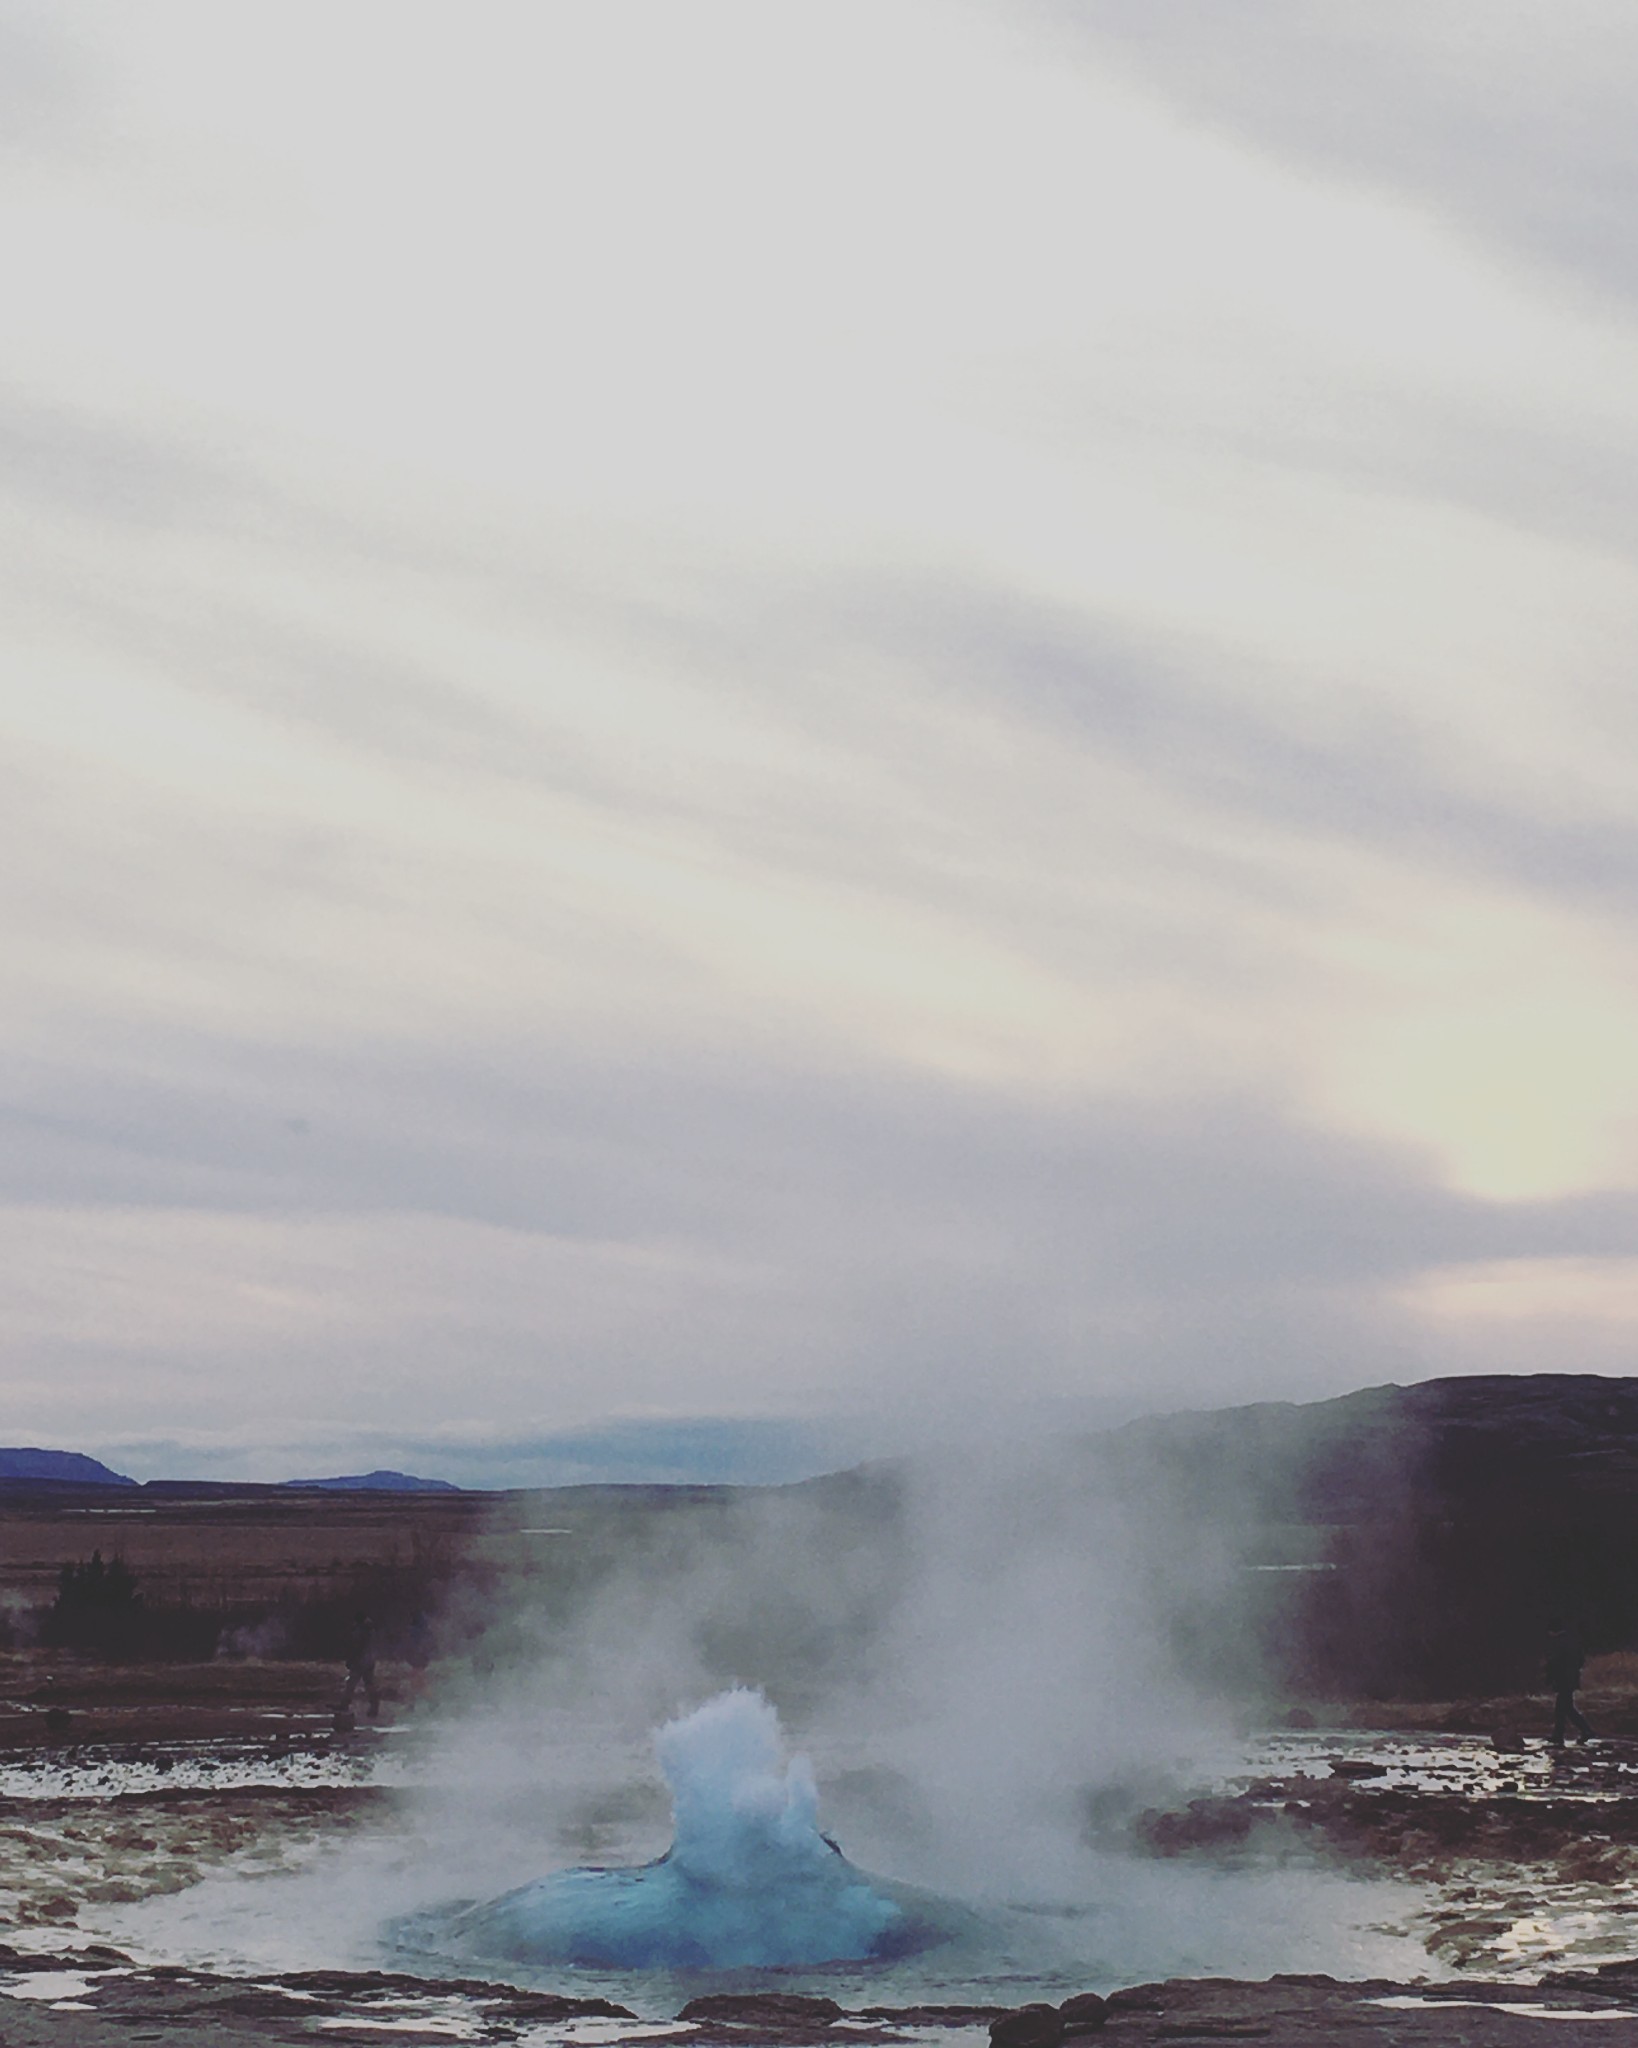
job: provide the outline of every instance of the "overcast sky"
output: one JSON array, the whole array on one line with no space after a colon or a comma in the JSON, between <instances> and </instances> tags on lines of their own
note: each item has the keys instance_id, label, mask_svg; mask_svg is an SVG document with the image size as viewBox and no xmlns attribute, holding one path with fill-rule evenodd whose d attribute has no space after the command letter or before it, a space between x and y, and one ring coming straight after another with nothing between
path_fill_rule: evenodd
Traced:
<instances>
[{"instance_id":1,"label":"overcast sky","mask_svg":"<svg viewBox=\"0 0 1638 2048\"><path fill-rule=\"evenodd\" d=\"M745 1472L962 1427L1337 1391L1454 1370L1630 1370L1638 1328L1638 129L1638 14L1614 0L1083 0L472 0L456 8L392 0L0 0L0 554L5 740L0 758L2 1441L80 1447L136 1472L275 1476L389 1463L470 1480L540 1476L696 1468L703 1421L744 1422Z\"/></svg>"}]
</instances>

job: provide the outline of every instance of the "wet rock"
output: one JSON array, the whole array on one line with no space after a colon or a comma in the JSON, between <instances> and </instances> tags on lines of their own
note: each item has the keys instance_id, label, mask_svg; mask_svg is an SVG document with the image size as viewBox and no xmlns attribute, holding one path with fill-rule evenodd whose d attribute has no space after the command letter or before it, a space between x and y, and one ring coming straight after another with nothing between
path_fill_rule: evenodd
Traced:
<instances>
[{"instance_id":1,"label":"wet rock","mask_svg":"<svg viewBox=\"0 0 1638 2048\"><path fill-rule=\"evenodd\" d=\"M1611 1970L1534 1987L1472 1979L1440 1985L1289 1975L1252 1983L1220 1978L1142 1985L1112 1994L1107 2007L1126 2048L1160 2048L1160 2044L1269 2041L1277 2048L1334 2048L1343 2040L1364 2048L1616 2048L1617 2018L1630 2018L1638 1991L1638 1960ZM240 2048L270 2040L363 2044L383 2039L443 2048L456 2037L496 2041L529 2030L529 2019L559 2020L582 2001L457 1979L472 1995L471 2015L428 2017L428 2001L450 1991L450 1982L342 1971L309 1973L334 1986L335 1997L291 1999L292 1978L247 1980L179 1970L109 1974L93 1987L98 2040L126 2039ZM907 2038L870 2023L888 2012L845 2014L830 2001L777 1994L703 1997L685 2009L695 2048L824 2048L825 2042L879 2048ZM1060 2010L1041 2004L992 2015L999 2039L1051 2041L1052 2023L1091 2004L1072 1998ZM89 2037L84 2017L30 2007L18 2038L48 2048L75 2048ZM902 2025L972 2025L980 2007L897 2008ZM382 1994L402 1988L390 2004Z\"/></svg>"},{"instance_id":2,"label":"wet rock","mask_svg":"<svg viewBox=\"0 0 1638 2048\"><path fill-rule=\"evenodd\" d=\"M317 2022L327 2028L323 2038L336 2041L377 2037L363 2029L389 2029L394 2040L450 2040L447 2030L417 2033L413 2013L433 1998L466 1997L481 2016L485 2039L511 2038L513 2031L533 2021L560 2022L584 2017L618 2021L635 2019L630 2009L601 1998L568 1997L479 1980L437 1980L380 1971L319 1970L287 1973L273 1980L250 1981L167 1964L140 1971L114 1970L91 1986L89 1999L103 2017L188 2025L204 2038L210 2030L224 2030L230 2022L252 2022L255 2038L309 2039ZM91 1953L83 1950L65 1962L75 1965Z\"/></svg>"},{"instance_id":3,"label":"wet rock","mask_svg":"<svg viewBox=\"0 0 1638 2048\"><path fill-rule=\"evenodd\" d=\"M1560 1989L1579 1993L1592 1991L1638 2003L1638 1957L1613 1961L1591 1969L1545 1973L1541 1979L1543 1990Z\"/></svg>"},{"instance_id":4,"label":"wet rock","mask_svg":"<svg viewBox=\"0 0 1638 2048\"><path fill-rule=\"evenodd\" d=\"M1315 1716L1308 1710L1301 1707L1292 1707L1284 1718L1284 1726L1291 1730L1312 1730L1315 1725Z\"/></svg>"},{"instance_id":5,"label":"wet rock","mask_svg":"<svg viewBox=\"0 0 1638 2048\"><path fill-rule=\"evenodd\" d=\"M1148 2013L1164 2011L1168 2002L1170 1986L1152 1982L1115 1990L1105 2001L1110 2014L1127 2013Z\"/></svg>"},{"instance_id":6,"label":"wet rock","mask_svg":"<svg viewBox=\"0 0 1638 2048\"><path fill-rule=\"evenodd\" d=\"M38 1972L72 1970L80 1968L81 1954L88 1956L93 1952L33 1951L20 1949L8 1942L0 1943L0 1970Z\"/></svg>"},{"instance_id":7,"label":"wet rock","mask_svg":"<svg viewBox=\"0 0 1638 2048\"><path fill-rule=\"evenodd\" d=\"M1058 2009L1046 2003L1031 2003L1006 2013L991 2022L988 2030L992 2048L1054 2048L1064 2039L1065 2023Z\"/></svg>"},{"instance_id":8,"label":"wet rock","mask_svg":"<svg viewBox=\"0 0 1638 2048\"><path fill-rule=\"evenodd\" d=\"M1058 2011L1063 2024L1063 2034L1067 2037L1086 2034L1102 2028L1108 2016L1108 2003L1100 1994L1088 1992L1076 1995L1060 2003Z\"/></svg>"},{"instance_id":9,"label":"wet rock","mask_svg":"<svg viewBox=\"0 0 1638 2048\"><path fill-rule=\"evenodd\" d=\"M484 1996L484 2003L491 2013L498 2013L508 2020L537 2020L553 2022L576 2018L636 2019L636 2015L623 2006L602 1998L569 1996L541 1991L492 1987Z\"/></svg>"},{"instance_id":10,"label":"wet rock","mask_svg":"<svg viewBox=\"0 0 1638 2048\"><path fill-rule=\"evenodd\" d=\"M1524 1753L1528 1747L1526 1740L1518 1730L1513 1728L1500 1728L1493 1732L1491 1738L1492 1747L1497 1751L1506 1754Z\"/></svg>"},{"instance_id":11,"label":"wet rock","mask_svg":"<svg viewBox=\"0 0 1638 2048\"><path fill-rule=\"evenodd\" d=\"M529 1995L509 1985L482 1978L444 1978L381 1970L314 1969L285 1972L276 1980L284 1986L310 1995L372 1999L436 1996L508 1997ZM603 1999L563 1999L562 2004L588 2016L632 2017L622 2007L613 2006Z\"/></svg>"},{"instance_id":12,"label":"wet rock","mask_svg":"<svg viewBox=\"0 0 1638 2048\"><path fill-rule=\"evenodd\" d=\"M1191 1800L1184 1809L1173 1811L1147 1809L1135 1822L1135 1832L1144 1846L1157 1855L1172 1856L1192 1850L1244 1843L1263 1814L1250 1802L1230 1797L1205 1797Z\"/></svg>"},{"instance_id":13,"label":"wet rock","mask_svg":"<svg viewBox=\"0 0 1638 2048\"><path fill-rule=\"evenodd\" d=\"M87 1902L98 1904L127 1904L136 1902L147 1896L152 1888L145 1876L138 1878L108 1879L86 1884L83 1895Z\"/></svg>"},{"instance_id":14,"label":"wet rock","mask_svg":"<svg viewBox=\"0 0 1638 2048\"><path fill-rule=\"evenodd\" d=\"M58 1705L49 1708L43 1718L45 1728L48 1734L54 1738L59 1739L67 1735L71 1729L73 1718L69 1710Z\"/></svg>"},{"instance_id":15,"label":"wet rock","mask_svg":"<svg viewBox=\"0 0 1638 2048\"><path fill-rule=\"evenodd\" d=\"M1387 1766L1370 1759L1344 1757L1327 1759L1333 1777L1345 1780L1359 1780L1387 1776Z\"/></svg>"},{"instance_id":16,"label":"wet rock","mask_svg":"<svg viewBox=\"0 0 1638 2048\"><path fill-rule=\"evenodd\" d=\"M17 1918L39 1924L63 1925L75 1921L79 1911L77 1902L66 1894L58 1893L37 1901L25 1910L19 1910Z\"/></svg>"},{"instance_id":17,"label":"wet rock","mask_svg":"<svg viewBox=\"0 0 1638 2048\"><path fill-rule=\"evenodd\" d=\"M315 2014L315 2006L321 2016L331 2018L344 2015L346 2009L338 2004L324 2006L315 2001L302 1999L277 1987L250 1986L213 1997L203 2009L213 2015L252 2019L290 2019Z\"/></svg>"},{"instance_id":18,"label":"wet rock","mask_svg":"<svg viewBox=\"0 0 1638 2048\"><path fill-rule=\"evenodd\" d=\"M830 1998L771 1992L765 1993L703 1995L690 2001L677 2016L679 2022L703 2022L751 2027L783 2029L827 2026L844 2015L843 2008Z\"/></svg>"},{"instance_id":19,"label":"wet rock","mask_svg":"<svg viewBox=\"0 0 1638 2048\"><path fill-rule=\"evenodd\" d=\"M985 2025L1003 2016L1012 2009L994 2005L933 2004L898 2007L868 2007L859 2010L854 2016L858 2018L890 2022L901 2026L951 2028Z\"/></svg>"},{"instance_id":20,"label":"wet rock","mask_svg":"<svg viewBox=\"0 0 1638 2048\"><path fill-rule=\"evenodd\" d=\"M1156 2030L1156 2037L1161 2040L1232 2040L1269 2038L1274 2031L1272 2023L1232 2013L1205 2013L1192 2013L1175 2021L1162 2020Z\"/></svg>"}]
</instances>

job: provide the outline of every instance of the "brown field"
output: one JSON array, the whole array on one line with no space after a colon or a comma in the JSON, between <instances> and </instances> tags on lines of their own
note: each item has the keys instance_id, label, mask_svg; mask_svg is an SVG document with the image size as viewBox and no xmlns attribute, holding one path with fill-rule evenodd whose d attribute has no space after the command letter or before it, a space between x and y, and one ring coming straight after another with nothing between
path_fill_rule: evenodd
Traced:
<instances>
[{"instance_id":1,"label":"brown field","mask_svg":"<svg viewBox=\"0 0 1638 2048\"><path fill-rule=\"evenodd\" d=\"M547 1494L346 1494L256 1489L203 1495L0 1492L0 1747L46 1741L155 1740L260 1733L329 1710L337 1698L350 1616L363 1606L373 1618L386 1715L412 1705L434 1685L446 1661L471 1654L497 1604L498 1588L523 1582L545 1603L570 1604L614 1564L658 1551L675 1556L690 1534L719 1524L725 1497L714 1489L576 1488ZM115 1615L65 1619L58 1598L65 1568L83 1568L96 1556L129 1572L138 1598ZM71 1734L49 1729L45 1718L53 1707L72 1714Z\"/></svg>"},{"instance_id":2,"label":"brown field","mask_svg":"<svg viewBox=\"0 0 1638 2048\"><path fill-rule=\"evenodd\" d=\"M200 1498L120 1499L25 1496L0 1500L0 1605L10 1640L0 1652L0 1747L52 1741L137 1741L264 1733L332 1708L341 1682L341 1617L361 1602L378 1611L432 1604L484 1551L496 1504L487 1496L287 1494L273 1491ZM52 1640L50 1616L63 1567L86 1564L95 1553L124 1562L141 1598L140 1623L109 1644ZM384 1641L381 1679L388 1713L402 1706L425 1681ZM278 1618L273 1655L233 1654L234 1629L254 1631L269 1617ZM69 1734L45 1721L52 1707L71 1713Z\"/></svg>"},{"instance_id":3,"label":"brown field","mask_svg":"<svg viewBox=\"0 0 1638 2048\"><path fill-rule=\"evenodd\" d=\"M306 1597L338 1584L349 1586L363 1573L428 1565L444 1567L467 1557L496 1518L495 1502L483 1495L258 1494L106 1504L31 1498L0 1502L0 1600L9 1606L50 1603L63 1564L86 1560L94 1551L123 1557L150 1604L269 1604L292 1594Z\"/></svg>"}]
</instances>

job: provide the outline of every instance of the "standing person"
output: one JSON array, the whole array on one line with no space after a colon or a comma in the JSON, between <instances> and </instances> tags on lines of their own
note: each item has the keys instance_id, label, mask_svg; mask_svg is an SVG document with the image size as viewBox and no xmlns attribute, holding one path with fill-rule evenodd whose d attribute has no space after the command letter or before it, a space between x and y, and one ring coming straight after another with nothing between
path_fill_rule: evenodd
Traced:
<instances>
[{"instance_id":1,"label":"standing person","mask_svg":"<svg viewBox=\"0 0 1638 2048\"><path fill-rule=\"evenodd\" d=\"M1547 1636L1545 1674L1548 1683L1555 1691L1555 1715L1551 1743L1556 1748L1564 1747L1567 1727L1573 1723L1583 1742L1593 1739L1590 1727L1575 1705L1574 1694L1580 1684L1585 1654L1577 1630L1563 1619L1556 1617L1550 1621Z\"/></svg>"},{"instance_id":2,"label":"standing person","mask_svg":"<svg viewBox=\"0 0 1638 2048\"><path fill-rule=\"evenodd\" d=\"M377 1682L372 1624L367 1611L360 1610L355 1613L346 1651L347 1676L338 1711L347 1712L357 1691L362 1687L366 1694L371 1718L379 1717L380 1694Z\"/></svg>"}]
</instances>

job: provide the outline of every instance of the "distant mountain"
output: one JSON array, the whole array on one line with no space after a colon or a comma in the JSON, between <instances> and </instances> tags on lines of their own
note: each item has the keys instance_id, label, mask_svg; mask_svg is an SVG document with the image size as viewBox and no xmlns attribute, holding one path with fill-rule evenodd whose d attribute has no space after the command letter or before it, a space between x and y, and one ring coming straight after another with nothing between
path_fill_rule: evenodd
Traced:
<instances>
[{"instance_id":1,"label":"distant mountain","mask_svg":"<svg viewBox=\"0 0 1638 2048\"><path fill-rule=\"evenodd\" d=\"M366 1474L282 1482L286 1488L305 1491L427 1493L459 1492L461 1488L444 1480L423 1478L392 1470L379 1469Z\"/></svg>"},{"instance_id":2,"label":"distant mountain","mask_svg":"<svg viewBox=\"0 0 1638 2048\"><path fill-rule=\"evenodd\" d=\"M81 1453L33 1448L0 1448L0 1481L20 1481L33 1483L133 1487L138 1483Z\"/></svg>"},{"instance_id":3,"label":"distant mountain","mask_svg":"<svg viewBox=\"0 0 1638 2048\"><path fill-rule=\"evenodd\" d=\"M470 1490L521 1489L536 1491L583 1485L677 1485L758 1486L796 1482L853 1462L868 1439L847 1425L789 1418L686 1416L615 1419L600 1425L430 1452Z\"/></svg>"},{"instance_id":4,"label":"distant mountain","mask_svg":"<svg viewBox=\"0 0 1638 2048\"><path fill-rule=\"evenodd\" d=\"M1132 1475L1131 1492L1163 1479L1223 1517L1339 1531L1423 1521L1463 1524L1493 1520L1505 1530L1540 1514L1584 1530L1594 1513L1638 1516L1638 1378L1545 1374L1445 1377L1407 1386L1383 1385L1312 1404L1272 1403L1146 1418L1082 1442L1087 1457ZM1533 1566L1526 1584L1542 1576Z\"/></svg>"},{"instance_id":5,"label":"distant mountain","mask_svg":"<svg viewBox=\"0 0 1638 2048\"><path fill-rule=\"evenodd\" d=\"M1089 1486L1131 1528L1144 1518L1157 1554L1188 1555L1183 1528L1201 1530L1241 1565L1241 1587L1255 1593L1254 1612L1221 1581L1186 1623L1212 1662L1231 1668L1238 1645L1296 1696L1461 1698L1539 1687L1544 1629L1554 1613L1577 1620L1593 1653L1632 1647L1638 1632L1638 1379L1568 1374L1468 1376L1378 1387L1314 1404L1277 1403L1143 1419L1078 1446Z\"/></svg>"}]
</instances>

